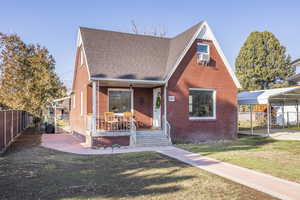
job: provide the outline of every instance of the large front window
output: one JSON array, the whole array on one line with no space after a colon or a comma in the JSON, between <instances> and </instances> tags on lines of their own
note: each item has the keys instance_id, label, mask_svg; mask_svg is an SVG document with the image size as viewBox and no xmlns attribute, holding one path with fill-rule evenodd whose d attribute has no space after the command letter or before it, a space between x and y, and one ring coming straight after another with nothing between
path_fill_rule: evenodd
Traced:
<instances>
[{"instance_id":1,"label":"large front window","mask_svg":"<svg viewBox=\"0 0 300 200\"><path fill-rule=\"evenodd\" d=\"M130 112L131 112L131 100L132 102L131 95L131 91L129 90L117 90L113 89L115 90L109 90L109 112L119 113Z\"/></svg>"},{"instance_id":2,"label":"large front window","mask_svg":"<svg viewBox=\"0 0 300 200\"><path fill-rule=\"evenodd\" d=\"M190 119L214 119L216 118L215 113L216 108L215 103L215 90L201 89L190 89L189 92L189 115Z\"/></svg>"}]
</instances>

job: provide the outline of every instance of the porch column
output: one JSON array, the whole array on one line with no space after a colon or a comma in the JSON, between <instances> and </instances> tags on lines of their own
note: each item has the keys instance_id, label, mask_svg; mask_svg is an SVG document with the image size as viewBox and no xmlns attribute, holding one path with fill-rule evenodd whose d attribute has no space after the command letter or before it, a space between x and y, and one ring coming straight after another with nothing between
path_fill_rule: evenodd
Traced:
<instances>
[{"instance_id":1,"label":"porch column","mask_svg":"<svg viewBox=\"0 0 300 200\"><path fill-rule=\"evenodd\" d=\"M166 123L168 123L167 118L167 92L168 83L167 82L164 86L164 114L163 118L164 117L163 121L164 121L163 127L165 134L168 138L169 142L172 143L172 141L171 134L169 129L171 128L169 124Z\"/></svg>"},{"instance_id":2,"label":"porch column","mask_svg":"<svg viewBox=\"0 0 300 200\"><path fill-rule=\"evenodd\" d=\"M91 122L92 126L91 133L92 134L96 133L97 129L96 127L96 123L97 107L97 88L96 81L93 81L92 84L92 124Z\"/></svg>"}]
</instances>

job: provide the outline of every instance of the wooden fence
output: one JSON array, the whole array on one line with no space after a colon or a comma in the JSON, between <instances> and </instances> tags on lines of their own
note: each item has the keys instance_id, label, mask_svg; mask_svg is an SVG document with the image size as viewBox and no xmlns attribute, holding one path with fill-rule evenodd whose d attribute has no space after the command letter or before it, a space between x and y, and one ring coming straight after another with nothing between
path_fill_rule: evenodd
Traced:
<instances>
[{"instance_id":1,"label":"wooden fence","mask_svg":"<svg viewBox=\"0 0 300 200\"><path fill-rule=\"evenodd\" d=\"M28 128L28 124L32 123L32 118L28 113L24 111L10 110L6 110L4 111L0 111L0 153L3 153L9 146L20 134L24 129Z\"/></svg>"}]
</instances>

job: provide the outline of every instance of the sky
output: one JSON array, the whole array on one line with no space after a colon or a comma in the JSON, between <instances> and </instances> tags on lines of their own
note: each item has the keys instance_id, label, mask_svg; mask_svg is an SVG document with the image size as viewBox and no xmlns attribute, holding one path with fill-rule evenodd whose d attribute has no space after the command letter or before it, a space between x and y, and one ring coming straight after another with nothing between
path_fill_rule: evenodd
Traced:
<instances>
[{"instance_id":1,"label":"sky","mask_svg":"<svg viewBox=\"0 0 300 200\"><path fill-rule=\"evenodd\" d=\"M229 0L223 1L211 0L207 1L199 0L147 0L111 0L107 1L97 0L83 0L79 1L75 0L33 0L19 1L13 0L5 1L3 0L0 5L0 32L11 34L16 32L26 43L38 43L48 48L50 52L54 57L56 61L56 72L67 86L71 88L74 68L77 33L79 26L125 32L132 32L131 21L134 20L138 27L142 30L148 31L155 27L166 27L168 37L173 37L187 29L202 20L207 20L214 33L232 67L242 45L251 31L271 31L287 49L287 53L292 56L292 60L300 57L300 1L284 0L286 1L268 0Z\"/></svg>"}]
</instances>

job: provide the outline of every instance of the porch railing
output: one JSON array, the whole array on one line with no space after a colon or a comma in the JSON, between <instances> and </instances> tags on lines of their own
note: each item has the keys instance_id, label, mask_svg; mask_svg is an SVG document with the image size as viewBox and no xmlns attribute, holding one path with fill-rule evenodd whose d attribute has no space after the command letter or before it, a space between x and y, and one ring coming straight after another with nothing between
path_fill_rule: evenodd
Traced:
<instances>
[{"instance_id":1,"label":"porch railing","mask_svg":"<svg viewBox=\"0 0 300 200\"><path fill-rule=\"evenodd\" d=\"M124 131L126 132L131 131L132 127L133 128L134 124L133 120L128 120L123 117L124 116L118 116L116 115L112 117L111 116L109 120L105 120L104 116L101 116L97 117L96 122L96 126L97 130L109 131L116 132Z\"/></svg>"}]
</instances>

